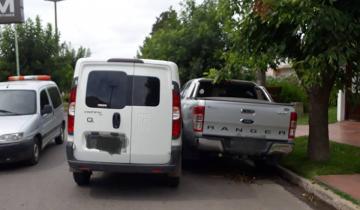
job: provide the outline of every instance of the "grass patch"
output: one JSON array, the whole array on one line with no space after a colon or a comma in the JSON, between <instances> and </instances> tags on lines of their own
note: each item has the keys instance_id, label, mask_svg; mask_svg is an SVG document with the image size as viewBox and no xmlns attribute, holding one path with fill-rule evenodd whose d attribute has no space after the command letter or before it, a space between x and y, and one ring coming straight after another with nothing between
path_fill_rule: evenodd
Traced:
<instances>
[{"instance_id":1,"label":"grass patch","mask_svg":"<svg viewBox=\"0 0 360 210\"><path fill-rule=\"evenodd\" d=\"M328 120L329 124L336 123L337 121L337 107L330 107L328 111L328 112L329 119ZM309 121L309 115L310 114L306 113L304 115L298 118L298 125L308 125Z\"/></svg>"},{"instance_id":2,"label":"grass patch","mask_svg":"<svg viewBox=\"0 0 360 210\"><path fill-rule=\"evenodd\" d=\"M300 137L295 140L295 148L293 152L282 160L282 165L290 169L300 175L310 179L315 178L313 177L323 175L346 174L351 174L360 173L360 161L358 161L360 158L360 148L355 146L340 144L335 142L331 142L331 158L326 162L313 162L307 158L307 149L308 137Z\"/></svg>"},{"instance_id":3,"label":"grass patch","mask_svg":"<svg viewBox=\"0 0 360 210\"><path fill-rule=\"evenodd\" d=\"M306 178L313 180L317 176L326 175L330 175L353 174L360 173L360 161L358 161L360 158L360 148L355 146L340 144L335 142L331 142L331 157L329 161L323 162L313 162L307 158L307 153L308 137L300 137L295 140L295 147L294 151L290 155L286 157L281 161L281 165ZM338 190L330 187L334 192L345 199L350 201L360 206L360 200L354 199L349 195Z\"/></svg>"}]
</instances>

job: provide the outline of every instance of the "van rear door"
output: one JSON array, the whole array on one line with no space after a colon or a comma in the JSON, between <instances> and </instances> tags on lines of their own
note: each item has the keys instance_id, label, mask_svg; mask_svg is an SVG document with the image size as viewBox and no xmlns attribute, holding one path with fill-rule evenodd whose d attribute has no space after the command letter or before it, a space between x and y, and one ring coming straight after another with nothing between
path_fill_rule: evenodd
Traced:
<instances>
[{"instance_id":1,"label":"van rear door","mask_svg":"<svg viewBox=\"0 0 360 210\"><path fill-rule=\"evenodd\" d=\"M170 161L171 152L172 130L172 80L170 67L163 65L135 64L135 68L133 80L133 97L132 101L133 105L132 124L131 157L131 163L138 164L164 164Z\"/></svg>"},{"instance_id":2,"label":"van rear door","mask_svg":"<svg viewBox=\"0 0 360 210\"><path fill-rule=\"evenodd\" d=\"M131 130L132 112L132 106L128 106L131 96L131 80L134 70L134 63L107 63L102 65L85 65L79 75L75 113L75 127L74 131L75 147L74 154L76 159L84 161L108 162L115 163L130 163L131 142L132 136Z\"/></svg>"}]
</instances>

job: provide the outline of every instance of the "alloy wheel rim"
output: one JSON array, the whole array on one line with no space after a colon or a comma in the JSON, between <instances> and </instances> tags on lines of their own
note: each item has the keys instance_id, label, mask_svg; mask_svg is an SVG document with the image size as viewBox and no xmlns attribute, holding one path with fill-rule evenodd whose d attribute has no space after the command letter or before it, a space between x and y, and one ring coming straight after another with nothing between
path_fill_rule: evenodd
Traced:
<instances>
[{"instance_id":1,"label":"alloy wheel rim","mask_svg":"<svg viewBox=\"0 0 360 210\"><path fill-rule=\"evenodd\" d=\"M33 150L34 148L34 159L37 161L39 158L39 148L37 144L35 142L34 146Z\"/></svg>"}]
</instances>

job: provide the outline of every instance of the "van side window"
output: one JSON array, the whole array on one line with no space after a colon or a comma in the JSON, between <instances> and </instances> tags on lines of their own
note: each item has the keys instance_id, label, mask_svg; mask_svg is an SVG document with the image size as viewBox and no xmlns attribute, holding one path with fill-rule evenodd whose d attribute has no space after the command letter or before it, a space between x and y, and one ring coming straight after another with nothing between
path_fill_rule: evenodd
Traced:
<instances>
[{"instance_id":1,"label":"van side window","mask_svg":"<svg viewBox=\"0 0 360 210\"><path fill-rule=\"evenodd\" d=\"M41 110L43 110L45 106L46 105L50 105L49 101L48 96L45 90L42 90L40 94L40 103L41 107L40 105Z\"/></svg>"},{"instance_id":2,"label":"van side window","mask_svg":"<svg viewBox=\"0 0 360 210\"><path fill-rule=\"evenodd\" d=\"M89 75L87 84L86 99L86 105L89 107L94 108L123 109L127 104L131 96L130 91L131 91L128 78L126 72L114 71L92 71Z\"/></svg>"},{"instance_id":3,"label":"van side window","mask_svg":"<svg viewBox=\"0 0 360 210\"><path fill-rule=\"evenodd\" d=\"M50 87L48 90L50 97L54 107L54 109L58 108L62 103L61 97L59 92L57 88L55 87Z\"/></svg>"},{"instance_id":4,"label":"van side window","mask_svg":"<svg viewBox=\"0 0 360 210\"><path fill-rule=\"evenodd\" d=\"M155 77L139 76L133 76L133 92L132 103L128 105L139 106L150 106L154 107L159 105L160 99L160 81L159 79Z\"/></svg>"}]
</instances>

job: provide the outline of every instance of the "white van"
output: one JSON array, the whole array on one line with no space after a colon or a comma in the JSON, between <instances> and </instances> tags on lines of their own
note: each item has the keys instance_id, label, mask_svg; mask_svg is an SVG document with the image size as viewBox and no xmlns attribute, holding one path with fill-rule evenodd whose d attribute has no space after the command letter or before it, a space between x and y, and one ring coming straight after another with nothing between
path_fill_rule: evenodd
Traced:
<instances>
[{"instance_id":1,"label":"white van","mask_svg":"<svg viewBox=\"0 0 360 210\"><path fill-rule=\"evenodd\" d=\"M164 61L129 59L96 60L87 58L79 60L76 66L73 85L69 101L67 158L75 181L78 185L88 185L92 171L104 171L126 173L145 173L168 174L168 183L172 186L178 186L181 173L181 136L180 85L178 71L176 64Z\"/></svg>"}]
</instances>

